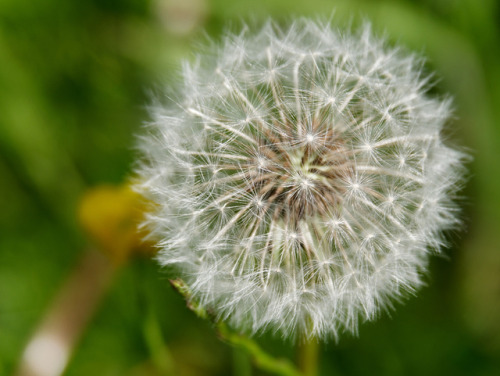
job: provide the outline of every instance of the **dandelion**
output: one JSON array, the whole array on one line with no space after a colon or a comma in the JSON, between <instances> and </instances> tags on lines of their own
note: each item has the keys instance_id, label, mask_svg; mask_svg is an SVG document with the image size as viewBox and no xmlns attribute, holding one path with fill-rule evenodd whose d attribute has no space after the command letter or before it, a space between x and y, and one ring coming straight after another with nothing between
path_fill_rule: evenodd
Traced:
<instances>
[{"instance_id":1,"label":"dandelion","mask_svg":"<svg viewBox=\"0 0 500 376\"><path fill-rule=\"evenodd\" d=\"M368 25L355 34L340 34L328 24L302 19L283 30L269 21L260 31L226 35L220 46L212 46L197 56L195 63L183 65L182 84L171 95L170 103L153 107L153 119L140 145L145 157L139 170L141 189L156 205L146 223L161 250L157 260L183 278L198 300L235 328L253 333L269 330L288 336L336 337L343 331L356 332L360 321L374 319L381 310L420 288L430 254L439 252L444 244L442 233L457 224L457 208L453 201L462 173L462 153L444 144L441 131L450 114L450 101L431 98L427 93L430 79L422 74L422 62L372 36Z\"/></svg>"}]
</instances>

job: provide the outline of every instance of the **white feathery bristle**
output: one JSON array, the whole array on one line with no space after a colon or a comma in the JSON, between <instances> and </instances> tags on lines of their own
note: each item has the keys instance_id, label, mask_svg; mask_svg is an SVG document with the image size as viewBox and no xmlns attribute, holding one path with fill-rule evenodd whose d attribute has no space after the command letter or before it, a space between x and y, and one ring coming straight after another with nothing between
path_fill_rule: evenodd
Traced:
<instances>
[{"instance_id":1,"label":"white feathery bristle","mask_svg":"<svg viewBox=\"0 0 500 376\"><path fill-rule=\"evenodd\" d=\"M431 98L426 92L429 79L421 74L421 61L373 37L368 25L355 34L341 34L326 23L300 19L284 30L269 22L259 31L226 35L220 46L200 53L194 64L184 64L183 80L172 103L156 107L141 146L145 158L139 170L141 181L140 189L156 206L146 221L161 250L158 259L162 265L170 265L192 290L196 299L238 329L253 332L268 330L292 336L336 337L342 331L357 332L358 322L375 318L380 310L421 287L430 252L439 252L444 243L442 233L457 224L457 208L453 200L463 173L464 154L444 144L440 133L450 114L450 101Z\"/></svg>"}]
</instances>

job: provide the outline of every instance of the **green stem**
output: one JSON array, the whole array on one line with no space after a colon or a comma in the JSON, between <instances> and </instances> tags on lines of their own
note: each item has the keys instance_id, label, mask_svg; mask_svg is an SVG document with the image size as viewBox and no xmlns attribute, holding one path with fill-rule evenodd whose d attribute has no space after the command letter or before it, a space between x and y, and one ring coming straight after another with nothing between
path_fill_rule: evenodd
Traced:
<instances>
[{"instance_id":1,"label":"green stem","mask_svg":"<svg viewBox=\"0 0 500 376\"><path fill-rule=\"evenodd\" d=\"M299 367L303 375L304 376L316 376L318 373L318 368L319 352L320 346L318 340L313 337L311 338L307 338L303 343L299 345L299 349L298 356Z\"/></svg>"},{"instance_id":2,"label":"green stem","mask_svg":"<svg viewBox=\"0 0 500 376\"><path fill-rule=\"evenodd\" d=\"M233 358L233 376L251 376L252 372L251 364L250 359L248 353L241 348L236 346L232 348Z\"/></svg>"},{"instance_id":3,"label":"green stem","mask_svg":"<svg viewBox=\"0 0 500 376\"><path fill-rule=\"evenodd\" d=\"M187 303L187 307L193 311L198 317L211 320L214 324L221 339L228 342L235 347L235 350L244 351L250 356L255 366L262 370L276 375L285 376L303 376L301 372L287 359L275 358L271 355L267 353L254 341L250 338L232 331L228 327L224 322L220 321L215 317L194 299L188 286L180 279L170 280L173 287L183 296ZM243 367L243 363L234 365L234 369L238 376L247 374L241 374L239 367Z\"/></svg>"},{"instance_id":4,"label":"green stem","mask_svg":"<svg viewBox=\"0 0 500 376\"><path fill-rule=\"evenodd\" d=\"M234 333L235 332L230 331L226 324L220 321L217 325L218 332L221 338L235 346L245 350L251 357L256 366L260 369L267 372L283 376L302 376L302 375L289 360L280 358L275 358L267 353L253 340L243 335Z\"/></svg>"}]
</instances>

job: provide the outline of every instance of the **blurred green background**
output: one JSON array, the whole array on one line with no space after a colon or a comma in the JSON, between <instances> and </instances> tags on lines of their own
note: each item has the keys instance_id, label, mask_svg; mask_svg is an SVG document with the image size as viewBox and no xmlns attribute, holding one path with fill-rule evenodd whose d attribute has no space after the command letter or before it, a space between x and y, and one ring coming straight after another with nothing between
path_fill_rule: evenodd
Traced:
<instances>
[{"instance_id":1,"label":"blurred green background","mask_svg":"<svg viewBox=\"0 0 500 376\"><path fill-rule=\"evenodd\" d=\"M151 94L176 75L182 59L191 57L195 46L208 36L216 40L227 25L237 28L242 19L262 20L270 16L285 22L292 16L330 16L341 27L369 18L377 32L386 34L390 40L427 57L427 69L437 72L436 94L450 93L455 99L456 119L448 130L452 141L469 149L474 158L463 199L464 230L449 236L451 245L445 257L432 259L427 288L375 322L362 325L358 339L344 334L338 344L330 342L321 349L321 375L500 375L500 240L500 96L500 3L495 0L389 0L385 1L337 0L250 0L70 0L0 0L0 375L13 374L19 365L24 347L66 279L90 244L78 222L76 212L83 192L99 184L121 184L130 175L136 155L133 149L135 135L148 117L146 108ZM135 257L118 269L93 318L82 333L64 375L229 375L232 371L232 349L217 339L210 325L195 317L168 284L167 277L149 257ZM294 346L266 335L257 341L275 355L293 357ZM265 374L254 368L254 375Z\"/></svg>"}]
</instances>

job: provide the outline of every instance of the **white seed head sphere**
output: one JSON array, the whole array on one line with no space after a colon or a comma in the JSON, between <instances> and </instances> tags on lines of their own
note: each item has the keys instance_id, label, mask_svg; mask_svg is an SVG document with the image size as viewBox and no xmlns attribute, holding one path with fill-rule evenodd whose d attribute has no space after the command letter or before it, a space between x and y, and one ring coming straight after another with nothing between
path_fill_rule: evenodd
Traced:
<instances>
[{"instance_id":1,"label":"white seed head sphere","mask_svg":"<svg viewBox=\"0 0 500 376\"><path fill-rule=\"evenodd\" d=\"M213 46L199 55L195 64L186 64L182 73L183 83L171 97L171 104L156 106L141 147L145 157L139 171L142 190L156 205L146 222L161 249L158 258L162 265L171 265L190 287L196 299L238 329L254 332L269 330L292 336L336 337L340 331L357 332L358 322L373 319L381 309L421 286L430 253L439 251L443 243L442 231L455 225L457 208L452 201L462 174L462 153L444 144L440 133L450 114L449 101L430 98L426 92L429 80L421 75L421 62L373 37L368 26L353 34L340 34L327 24L303 19L284 30L270 22L258 31L226 36L220 46Z\"/></svg>"}]
</instances>

